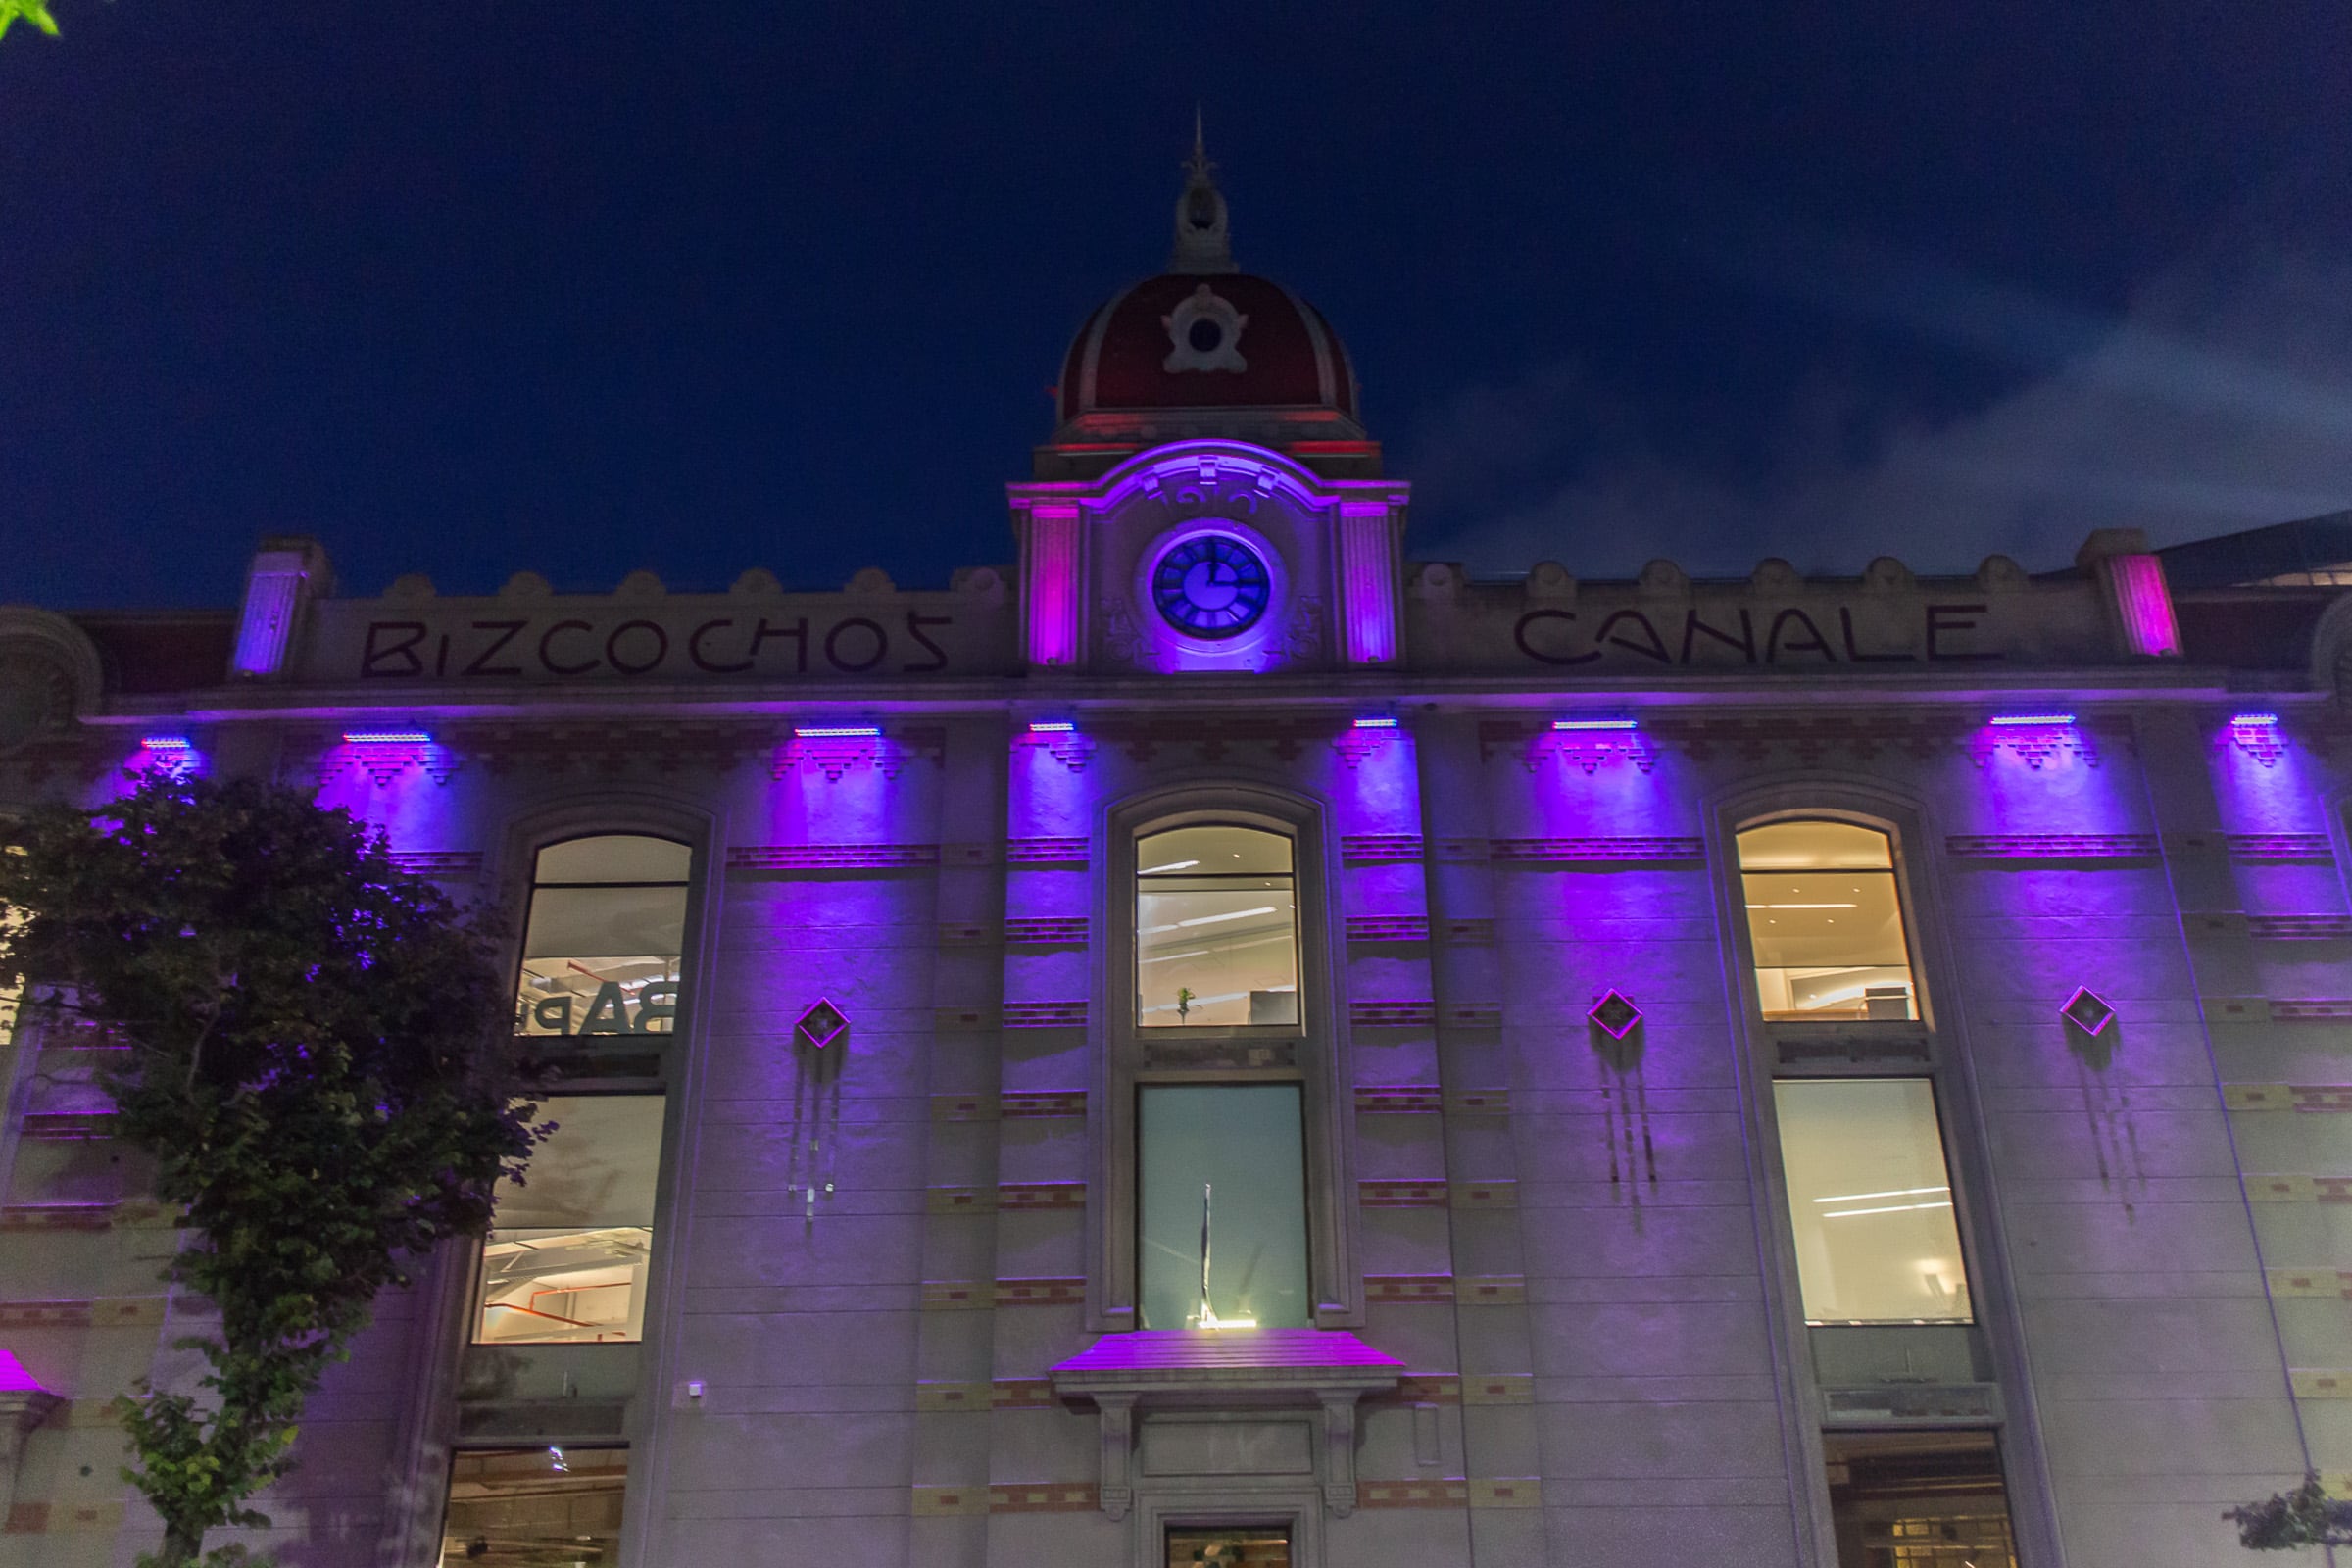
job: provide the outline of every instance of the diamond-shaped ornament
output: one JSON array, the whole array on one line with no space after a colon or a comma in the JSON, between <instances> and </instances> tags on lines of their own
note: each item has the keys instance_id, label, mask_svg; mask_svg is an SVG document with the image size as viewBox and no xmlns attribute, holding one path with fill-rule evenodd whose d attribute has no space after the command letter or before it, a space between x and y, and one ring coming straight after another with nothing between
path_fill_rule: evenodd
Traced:
<instances>
[{"instance_id":1,"label":"diamond-shaped ornament","mask_svg":"<svg viewBox=\"0 0 2352 1568\"><path fill-rule=\"evenodd\" d=\"M796 1033L812 1048L823 1049L841 1036L848 1026L848 1017L827 999L820 998L800 1016L796 1023Z\"/></svg>"},{"instance_id":2,"label":"diamond-shaped ornament","mask_svg":"<svg viewBox=\"0 0 2352 1568\"><path fill-rule=\"evenodd\" d=\"M2115 1020L2117 1010L2086 987L2079 987L2059 1011L2062 1018L2083 1031L2086 1036L2096 1037Z\"/></svg>"},{"instance_id":3,"label":"diamond-shaped ornament","mask_svg":"<svg viewBox=\"0 0 2352 1568\"><path fill-rule=\"evenodd\" d=\"M1642 1011L1613 987L1588 1010L1587 1018L1613 1039L1622 1040L1643 1017Z\"/></svg>"}]
</instances>

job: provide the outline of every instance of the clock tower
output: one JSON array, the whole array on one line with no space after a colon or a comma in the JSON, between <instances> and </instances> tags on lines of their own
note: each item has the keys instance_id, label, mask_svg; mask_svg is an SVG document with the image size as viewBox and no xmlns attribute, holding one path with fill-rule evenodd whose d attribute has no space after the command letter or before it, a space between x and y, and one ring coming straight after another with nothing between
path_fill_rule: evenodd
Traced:
<instances>
[{"instance_id":1,"label":"clock tower","mask_svg":"<svg viewBox=\"0 0 2352 1568\"><path fill-rule=\"evenodd\" d=\"M1281 284L1239 270L1231 254L1228 208L1198 131L1177 205L1169 270L1120 291L1089 316L1068 347L1057 387L1056 430L1035 453L1032 479L1008 487L1014 527L1021 541L1022 649L1030 669L1103 673L1312 673L1390 664L1400 660L1399 549L1409 487L1382 477L1379 448L1360 423L1358 391L1347 349L1314 307Z\"/></svg>"}]
</instances>

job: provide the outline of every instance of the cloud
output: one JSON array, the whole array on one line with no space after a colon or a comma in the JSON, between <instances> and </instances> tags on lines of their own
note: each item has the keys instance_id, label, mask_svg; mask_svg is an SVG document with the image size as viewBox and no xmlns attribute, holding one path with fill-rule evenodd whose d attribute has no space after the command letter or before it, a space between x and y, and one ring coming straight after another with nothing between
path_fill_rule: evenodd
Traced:
<instances>
[{"instance_id":1,"label":"cloud","mask_svg":"<svg viewBox=\"0 0 2352 1568\"><path fill-rule=\"evenodd\" d=\"M1435 514L1414 553L1465 561L1474 572L1516 574L1538 560L1557 558L1583 576L1624 576L1662 555L1696 574L1739 575L1774 554L1810 570L1856 572L1871 557L1891 553L1921 571L1967 571L1988 553L2010 554L2034 570L2064 564L2092 528L2142 527L2159 546L2352 508L2352 252L2269 220L2283 206L2275 198L2237 214L2206 244L2150 281L2113 320L1881 252L1815 241L1751 250L1743 281L1948 348L2008 361L2020 378L1990 403L1958 416L1933 419L1883 406L1855 387L1816 383L1779 412L1779 453L1756 478L1730 479L1666 456L1620 402L1570 365L1546 366L1512 386L1473 389L1438 412L1408 445L1405 465ZM1874 430L1856 453L1838 431Z\"/></svg>"}]
</instances>

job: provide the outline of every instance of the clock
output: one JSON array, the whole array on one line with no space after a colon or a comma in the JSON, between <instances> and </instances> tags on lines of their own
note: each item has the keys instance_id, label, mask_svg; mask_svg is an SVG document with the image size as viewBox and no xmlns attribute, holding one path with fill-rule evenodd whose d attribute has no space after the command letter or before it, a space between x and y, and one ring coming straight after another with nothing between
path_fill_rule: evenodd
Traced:
<instances>
[{"instance_id":1,"label":"clock","mask_svg":"<svg viewBox=\"0 0 2352 1568\"><path fill-rule=\"evenodd\" d=\"M1250 628L1261 618L1271 598L1272 580L1265 561L1253 547L1227 533L1200 533L1177 542L1158 559L1150 577L1150 593L1156 612L1176 630L1203 639L1228 639Z\"/></svg>"}]
</instances>

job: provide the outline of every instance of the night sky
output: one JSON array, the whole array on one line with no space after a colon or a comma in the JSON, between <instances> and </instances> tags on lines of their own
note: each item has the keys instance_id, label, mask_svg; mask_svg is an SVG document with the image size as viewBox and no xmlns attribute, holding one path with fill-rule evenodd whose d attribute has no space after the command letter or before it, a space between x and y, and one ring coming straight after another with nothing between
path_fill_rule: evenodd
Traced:
<instances>
[{"instance_id":1,"label":"night sky","mask_svg":"<svg viewBox=\"0 0 2352 1568\"><path fill-rule=\"evenodd\" d=\"M1052 427L1048 386L1083 315L1110 291L1162 268L1196 101L1232 208L1236 258L1314 299L1351 347L1391 470L1417 482L1409 554L1503 574L1549 557L1597 578L1665 555L1698 573L1743 573L1763 556L1851 573L1878 553L1959 571L1997 549L2037 569L2063 564L2091 526L2143 525L2162 543L2352 507L2352 24L2341 1L1718 6L1413 6L1043 7L277 0L54 0L63 37L12 30L0 60L0 600L76 607L234 603L247 554L269 532L320 536L353 594L421 570L445 592L488 592L518 568L601 592L637 566L697 589L765 564L793 587L833 588L869 564L913 586L1012 554L1002 492Z\"/></svg>"}]
</instances>

